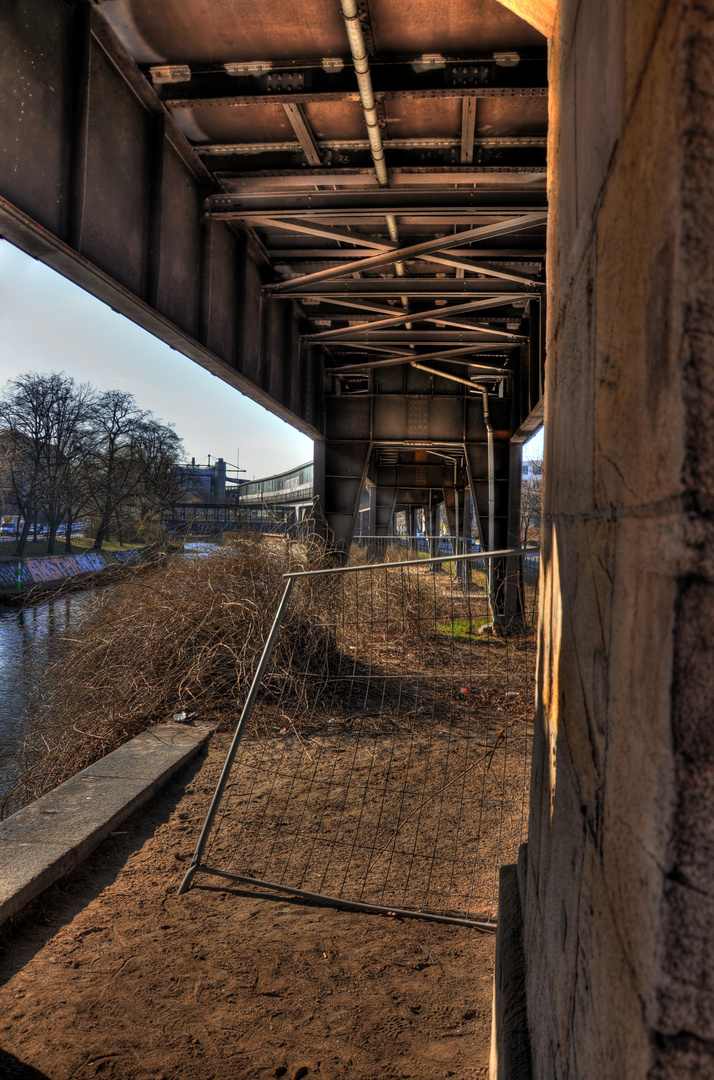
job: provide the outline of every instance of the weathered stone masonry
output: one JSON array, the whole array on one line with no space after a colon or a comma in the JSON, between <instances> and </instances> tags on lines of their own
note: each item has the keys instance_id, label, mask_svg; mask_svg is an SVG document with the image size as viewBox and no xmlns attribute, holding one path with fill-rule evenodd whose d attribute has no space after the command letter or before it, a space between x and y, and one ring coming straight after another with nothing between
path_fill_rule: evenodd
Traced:
<instances>
[{"instance_id":1,"label":"weathered stone masonry","mask_svg":"<svg viewBox=\"0 0 714 1080\"><path fill-rule=\"evenodd\" d=\"M526 984L533 1077L539 1080L714 1076L714 573L711 519L714 497L714 3L646 0L562 0L551 48L551 146L545 520L538 712L524 906Z\"/></svg>"}]
</instances>

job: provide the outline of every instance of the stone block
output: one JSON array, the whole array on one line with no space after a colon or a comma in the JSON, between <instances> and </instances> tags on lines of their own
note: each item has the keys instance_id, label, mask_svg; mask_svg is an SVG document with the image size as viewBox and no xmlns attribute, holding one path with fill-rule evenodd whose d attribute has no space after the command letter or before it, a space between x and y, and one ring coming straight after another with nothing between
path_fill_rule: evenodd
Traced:
<instances>
[{"instance_id":1,"label":"stone block","mask_svg":"<svg viewBox=\"0 0 714 1080\"><path fill-rule=\"evenodd\" d=\"M622 25L623 6L620 0L605 0L597 5L585 3L578 6L572 41L571 67L575 100L574 133L576 149L575 169L576 185L575 192L577 228L586 236L590 234L598 198L607 181L611 159L622 130L624 114L624 46ZM608 64L603 65L604 56Z\"/></svg>"},{"instance_id":2,"label":"stone block","mask_svg":"<svg viewBox=\"0 0 714 1080\"><path fill-rule=\"evenodd\" d=\"M593 332L588 316L591 309L590 298L594 268L589 259L581 267L573 282L568 305L562 312L549 353L546 374L545 451L546 481L544 495L544 511L547 519L559 507L567 507L570 514L588 512L593 503L594 378L593 363ZM556 467L548 471L551 460Z\"/></svg>"},{"instance_id":3,"label":"stone block","mask_svg":"<svg viewBox=\"0 0 714 1080\"><path fill-rule=\"evenodd\" d=\"M116 814L128 804L133 804L136 797L146 786L146 778L86 777L81 773L0 823L0 842L22 842L55 843L73 846L81 844L106 822L112 823Z\"/></svg>"},{"instance_id":4,"label":"stone block","mask_svg":"<svg viewBox=\"0 0 714 1080\"><path fill-rule=\"evenodd\" d=\"M151 728L68 781L0 823L0 924L18 912L23 906L88 856L112 830L143 804L184 764L194 755L214 729L215 725L196 727L168 724Z\"/></svg>"},{"instance_id":5,"label":"stone block","mask_svg":"<svg viewBox=\"0 0 714 1080\"><path fill-rule=\"evenodd\" d=\"M628 0L627 4L620 4L623 10L625 80L624 91L626 110L630 112L644 73L649 63L649 59L655 39L662 31L663 16L668 25L664 32L672 37L677 37L676 23L682 14L682 5L678 3L663 3L659 0ZM671 90L673 85L670 72L668 83Z\"/></svg>"},{"instance_id":6,"label":"stone block","mask_svg":"<svg viewBox=\"0 0 714 1080\"><path fill-rule=\"evenodd\" d=\"M596 422L595 465L596 500L598 507L660 504L681 494L684 442L684 421L681 376L682 317L679 242L679 210L682 161L678 151L678 130L670 74L676 63L678 46L664 26L659 34L632 113L621 138L619 150L597 220L597 272L595 280L595 414Z\"/></svg>"}]
</instances>

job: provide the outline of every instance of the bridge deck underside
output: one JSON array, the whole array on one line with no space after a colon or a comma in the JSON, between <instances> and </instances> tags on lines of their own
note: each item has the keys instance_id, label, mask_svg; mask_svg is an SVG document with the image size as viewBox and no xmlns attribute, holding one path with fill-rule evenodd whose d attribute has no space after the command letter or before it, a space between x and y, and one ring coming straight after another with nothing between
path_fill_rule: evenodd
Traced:
<instances>
[{"instance_id":1,"label":"bridge deck underside","mask_svg":"<svg viewBox=\"0 0 714 1080\"><path fill-rule=\"evenodd\" d=\"M512 493L520 442L540 421L543 378L546 90L546 39L497 1L369 0L305 0L256 5L249 0L159 0L149 5L136 0L18 0L0 12L2 147L0 158L0 232L316 439L316 491L336 541L348 542L366 479L376 485L378 512L451 500L459 489L471 488L484 541L490 476L484 393L494 442L495 542L502 547L517 531L517 501Z\"/></svg>"}]
</instances>

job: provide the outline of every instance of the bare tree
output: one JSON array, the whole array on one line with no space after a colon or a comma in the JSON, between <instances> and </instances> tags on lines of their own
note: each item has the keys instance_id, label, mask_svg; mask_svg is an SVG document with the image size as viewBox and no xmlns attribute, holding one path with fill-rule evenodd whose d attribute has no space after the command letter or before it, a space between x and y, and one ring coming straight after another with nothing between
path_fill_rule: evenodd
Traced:
<instances>
[{"instance_id":1,"label":"bare tree","mask_svg":"<svg viewBox=\"0 0 714 1080\"><path fill-rule=\"evenodd\" d=\"M184 494L176 468L183 447L174 430L138 407L132 394L114 390L99 394L87 384L76 385L72 379L62 374L39 375L32 372L9 382L0 397L0 487L8 494L24 521L15 554L22 556L32 523L42 510L49 527L48 553L52 555L59 524L66 521L66 551L71 551L71 527L80 514L92 511L98 522L94 549L99 551L114 520L121 533L121 520L127 513L138 514L141 521L159 518L161 509Z\"/></svg>"},{"instance_id":2,"label":"bare tree","mask_svg":"<svg viewBox=\"0 0 714 1080\"><path fill-rule=\"evenodd\" d=\"M121 517L130 508L138 507L145 514L174 500L178 486L172 471L180 456L181 442L172 428L162 424L151 413L139 409L132 394L119 391L110 391L100 395L96 401L94 425L95 443L88 462L89 497L98 520L94 550L100 550L113 519L121 530Z\"/></svg>"},{"instance_id":3,"label":"bare tree","mask_svg":"<svg viewBox=\"0 0 714 1080\"><path fill-rule=\"evenodd\" d=\"M527 544L530 534L539 534L541 519L542 485L542 462L532 462L528 473L521 484L521 519L522 539L523 545Z\"/></svg>"},{"instance_id":4,"label":"bare tree","mask_svg":"<svg viewBox=\"0 0 714 1080\"><path fill-rule=\"evenodd\" d=\"M31 441L16 430L4 426L0 434L0 471L5 503L12 508L23 522L15 549L16 557L22 555L36 511L39 473L37 458ZM0 402L0 418L2 415L2 402Z\"/></svg>"},{"instance_id":5,"label":"bare tree","mask_svg":"<svg viewBox=\"0 0 714 1080\"><path fill-rule=\"evenodd\" d=\"M45 440L44 428L40 417L41 410L36 407L35 396L22 380L15 380L7 389L0 401L0 421L3 437L3 472L6 484L16 508L23 521L22 529L16 547L15 556L22 556L33 519L38 509L42 451Z\"/></svg>"},{"instance_id":6,"label":"bare tree","mask_svg":"<svg viewBox=\"0 0 714 1080\"><path fill-rule=\"evenodd\" d=\"M93 550L100 550L111 525L112 519L116 519L120 508L137 494L142 483L143 471L139 448L138 433L148 418L148 414L139 409L133 396L126 392L111 390L99 395L95 404L94 419L95 442L87 463L89 501L98 523Z\"/></svg>"},{"instance_id":7,"label":"bare tree","mask_svg":"<svg viewBox=\"0 0 714 1080\"><path fill-rule=\"evenodd\" d=\"M23 525L16 551L17 557L22 556L32 522L40 511L44 512L49 528L48 550L51 554L57 529L65 514L65 484L73 447L83 436L89 420L92 392L88 385L75 385L74 380L62 374L52 373L48 375L29 373L9 382L0 398L0 431L2 435L4 481L23 520Z\"/></svg>"},{"instance_id":8,"label":"bare tree","mask_svg":"<svg viewBox=\"0 0 714 1080\"><path fill-rule=\"evenodd\" d=\"M96 440L96 433L92 427L88 427L81 438L71 447L64 478L64 494L66 530L65 535L65 553L72 553L72 535L73 527L80 518L88 513L90 505L89 472L88 464L94 452Z\"/></svg>"},{"instance_id":9,"label":"bare tree","mask_svg":"<svg viewBox=\"0 0 714 1080\"><path fill-rule=\"evenodd\" d=\"M152 417L144 422L138 436L138 447L143 469L143 482L138 496L139 528L144 535L153 527L160 531L161 511L186 497L186 490L177 468L183 452L182 442L172 427L161 423Z\"/></svg>"},{"instance_id":10,"label":"bare tree","mask_svg":"<svg viewBox=\"0 0 714 1080\"><path fill-rule=\"evenodd\" d=\"M48 554L53 554L56 534L60 524L68 519L68 509L77 493L77 484L80 464L86 456L93 434L90 426L93 416L94 392L88 384L75 385L72 379L63 376L55 381L50 409L48 427L51 431L51 437L43 453L40 488L40 506L46 518L48 527ZM68 530L71 536L71 523L68 522Z\"/></svg>"}]
</instances>

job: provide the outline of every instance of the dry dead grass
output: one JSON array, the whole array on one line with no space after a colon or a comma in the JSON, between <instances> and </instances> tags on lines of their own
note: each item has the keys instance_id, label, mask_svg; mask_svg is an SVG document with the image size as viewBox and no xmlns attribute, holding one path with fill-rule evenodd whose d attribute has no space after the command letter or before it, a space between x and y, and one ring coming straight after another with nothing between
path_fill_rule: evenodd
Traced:
<instances>
[{"instance_id":1,"label":"dry dead grass","mask_svg":"<svg viewBox=\"0 0 714 1080\"><path fill-rule=\"evenodd\" d=\"M65 636L31 703L35 718L27 752L29 766L6 794L0 812L5 815L45 793L152 724L161 723L180 711L197 712L203 720L216 720L223 728L233 726L270 628L287 572L318 569L329 565L320 545L248 533L238 535L214 554L200 558L173 558L167 566L144 572L99 593L84 619ZM364 643L375 620L414 645L425 632L423 614L434 605L430 577L396 573L362 580L366 592L360 602L361 586L345 591L336 577L302 580L294 592L272 661L273 680L284 702L324 691L341 667L341 653L347 642ZM323 677L306 681L305 673ZM340 621L334 616L340 604Z\"/></svg>"}]
</instances>

